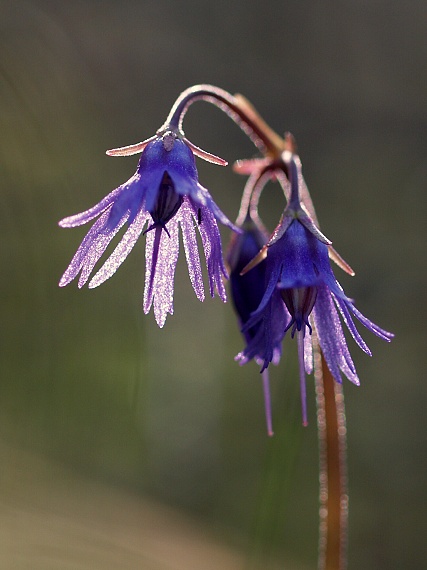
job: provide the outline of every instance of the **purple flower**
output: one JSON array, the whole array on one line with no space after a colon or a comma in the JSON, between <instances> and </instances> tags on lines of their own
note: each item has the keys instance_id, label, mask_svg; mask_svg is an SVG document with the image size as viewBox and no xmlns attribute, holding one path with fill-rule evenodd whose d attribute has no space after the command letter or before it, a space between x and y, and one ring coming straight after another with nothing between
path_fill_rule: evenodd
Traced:
<instances>
[{"instance_id":1,"label":"purple flower","mask_svg":"<svg viewBox=\"0 0 427 570\"><path fill-rule=\"evenodd\" d=\"M298 158L286 152L291 188L290 200L279 224L269 241L242 273L253 271L259 262L265 264L264 294L257 308L246 322L242 331L247 331L263 322L261 339L250 338L245 349L237 356L243 364L256 355L263 361L262 370L266 369L272 360L274 349L271 331L280 329L285 333L289 330L292 337L297 335L299 360L303 423L307 424L305 385L305 373L312 373L312 357L311 334L315 327L319 344L330 371L337 382L342 382L341 373L358 386L359 380L344 335L339 314L359 347L370 356L371 352L355 327L353 317L357 318L366 328L388 342L394 335L382 329L361 314L336 280L330 265L328 254L330 243L315 225L300 203L298 185L300 164ZM276 310L278 292L285 312Z\"/></svg>"},{"instance_id":2,"label":"purple flower","mask_svg":"<svg viewBox=\"0 0 427 570\"><path fill-rule=\"evenodd\" d=\"M252 314L258 307L263 297L267 262L263 261L245 275L241 275L241 272L267 242L268 236L258 217L253 217L249 211L241 227L242 234L233 234L228 251L227 260L230 271L230 285L232 301L248 348L250 347L246 360L253 358L261 365L266 357L265 348L267 343L271 350L269 357L274 364L278 364L281 354L281 343L285 333L281 324L287 318L287 314L278 291L273 293L270 305L271 309L276 315L275 323L279 323L279 327L269 326L273 324L264 319L256 322L253 326L245 327ZM263 387L265 406L265 412L268 435L273 435L268 371L264 369L263 374ZM240 355L236 355L236 360L240 360Z\"/></svg>"},{"instance_id":3,"label":"purple flower","mask_svg":"<svg viewBox=\"0 0 427 570\"><path fill-rule=\"evenodd\" d=\"M168 313L173 314L173 293L174 277L179 248L179 226L181 228L190 279L196 295L200 300L204 300L204 287L197 243L196 228L200 235L205 255L211 296L214 297L215 289L222 300L226 300L223 278L227 275L222 256L221 241L216 219L231 228L236 229L215 203L207 189L200 185L193 152L194 146L185 142L174 133L167 131L143 143L107 152L112 155L131 154L142 150L136 173L125 183L114 190L97 204L88 210L59 221L60 227L75 227L97 219L85 237L61 279L58 285L65 286L80 274L77 286L82 287L88 280L96 264L103 254L111 241L123 226L128 226L117 246L89 282L89 288L96 287L112 276L129 254L141 234L146 234L146 270L143 309L147 314L153 304L156 321L161 328L164 324Z\"/></svg>"},{"instance_id":4,"label":"purple flower","mask_svg":"<svg viewBox=\"0 0 427 570\"><path fill-rule=\"evenodd\" d=\"M241 274L244 268L249 264L268 241L268 235L259 218L248 213L241 227L242 233L233 235L229 246L227 258L230 275L230 285L232 301L238 317L240 326L249 351L246 359L254 359L261 365L266 358L267 345L269 350L269 360L278 365L281 354L281 344L284 334L283 328L269 326L265 329L265 323L261 319L256 321L253 326L246 326L252 315L258 308L264 296L267 263L264 259L250 271ZM274 321L281 323L289 317L281 299L279 290L273 292L271 302L271 310L278 316ZM236 359L240 359L239 354Z\"/></svg>"},{"instance_id":5,"label":"purple flower","mask_svg":"<svg viewBox=\"0 0 427 570\"><path fill-rule=\"evenodd\" d=\"M258 264L252 271L240 276L242 271L268 241L268 235L265 229L248 213L241 227L242 233L233 235L228 249L227 260L230 276L230 287L233 304L238 316L241 328L249 320L251 313L257 309L264 293L265 263ZM247 343L255 336L258 326L246 330L244 334Z\"/></svg>"}]
</instances>

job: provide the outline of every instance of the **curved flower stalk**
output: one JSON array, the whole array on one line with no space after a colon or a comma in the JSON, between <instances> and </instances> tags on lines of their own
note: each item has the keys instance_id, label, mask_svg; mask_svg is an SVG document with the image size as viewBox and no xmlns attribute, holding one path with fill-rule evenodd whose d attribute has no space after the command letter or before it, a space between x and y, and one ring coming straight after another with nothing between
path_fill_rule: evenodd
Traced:
<instances>
[{"instance_id":1,"label":"curved flower stalk","mask_svg":"<svg viewBox=\"0 0 427 570\"><path fill-rule=\"evenodd\" d=\"M233 95L222 89L208 84L199 84L191 87L182 92L175 102L164 125L160 130L172 128L176 132L184 136L182 128L184 117L190 106L197 101L204 101L213 104L229 116L243 131L263 154L270 157L275 157L285 150L281 137L271 129L259 115L246 98L239 94ZM196 147L197 151L201 150Z\"/></svg>"},{"instance_id":2,"label":"curved flower stalk","mask_svg":"<svg viewBox=\"0 0 427 570\"><path fill-rule=\"evenodd\" d=\"M216 292L224 302L226 298L222 277L227 277L222 255L221 241L216 219L232 229L237 229L222 212L213 200L207 189L200 185L192 148L171 130L139 144L138 152L142 151L136 173L125 183L114 190L97 204L88 210L61 220L58 225L65 228L82 225L97 218L81 244L58 284L64 287L80 274L78 286L82 287L89 279L97 263L114 237L126 223L127 228L115 249L89 282L89 288L96 287L112 276L129 254L141 234L147 234L146 255L146 273L144 299L144 310L147 314L153 304L157 323L162 328L168 313L173 313L173 282L179 247L179 226L181 230L191 283L198 298L204 300L204 289L196 236L196 227L200 234L206 258L211 296ZM136 147L132 144L132 150L124 149L121 154L132 154ZM117 149L109 154L120 154Z\"/></svg>"},{"instance_id":3,"label":"curved flower stalk","mask_svg":"<svg viewBox=\"0 0 427 570\"><path fill-rule=\"evenodd\" d=\"M301 204L299 194L300 162L297 156L286 150L284 158L288 165L291 188L290 199L280 222L268 242L242 272L243 276L265 260L265 279L264 294L258 307L244 325L243 332L263 321L265 330L281 327L284 332L290 330L292 338L297 335L303 424L307 424L305 373L310 374L313 369L311 338L312 328L316 327L319 344L329 369L336 381L341 382L341 371L354 384L359 385L359 380L345 340L339 313L359 347L370 356L371 352L355 327L353 317L357 318L367 329L388 342L394 335L382 329L361 314L336 280L329 263L328 248L331 243L320 231ZM263 354L258 354L259 345L250 340L239 357L243 364L255 356L254 351L263 359L262 371L269 366L273 355L271 339L265 336L263 346ZM278 291L287 312L287 319L271 309Z\"/></svg>"},{"instance_id":4,"label":"curved flower stalk","mask_svg":"<svg viewBox=\"0 0 427 570\"><path fill-rule=\"evenodd\" d=\"M290 200L291 190L291 186L289 181L288 166L285 158L289 152L296 155L297 146L295 139L291 133L287 132L284 137L280 146L277 146L277 153L266 153L265 158L260 158L241 160L236 161L233 166L233 170L239 174L245 175L269 173L271 178L275 178L281 185L287 200ZM299 195L301 206L309 215L316 226L319 227L318 221L314 206L307 186L300 168L298 174L298 179ZM351 267L330 244L328 251L330 259L336 263L341 269L353 277L355 273ZM251 107L254 117L254 121L257 114L255 108ZM260 117L258 121L263 121Z\"/></svg>"}]
</instances>

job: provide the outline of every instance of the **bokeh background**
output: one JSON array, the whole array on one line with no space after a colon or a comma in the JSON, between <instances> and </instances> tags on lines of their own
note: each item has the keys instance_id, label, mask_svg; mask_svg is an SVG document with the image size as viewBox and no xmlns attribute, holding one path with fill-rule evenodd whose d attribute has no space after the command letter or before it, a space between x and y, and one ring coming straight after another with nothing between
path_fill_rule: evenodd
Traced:
<instances>
[{"instance_id":1,"label":"bokeh background","mask_svg":"<svg viewBox=\"0 0 427 570\"><path fill-rule=\"evenodd\" d=\"M323 229L358 274L338 277L364 313L397 336L390 346L366 332L365 336L374 353L372 360L351 346L363 386L345 385L349 446L350 516L349 568L370 570L426 567L426 408L425 353L427 125L425 80L427 6L424 0L268 1L75 0L71 2L0 0L0 508L0 567L7 569L105 569L316 568L317 551L317 442L313 384L309 381L310 426L301 428L294 344L287 340L283 363L272 372L275 438L266 438L259 376L254 363L240 369L232 358L243 347L231 307L211 298L200 304L194 297L182 258L176 273L175 313L159 331L152 315L144 316L141 307L144 273L143 238L118 273L98 290L59 289L57 283L87 229L58 229L57 220L90 207L134 172L138 158L108 158L104 150L146 139L161 125L177 95L191 84L207 82L247 96L276 131L295 133L305 173ZM257 154L240 130L215 108L200 102L186 115L185 133L196 144L231 161ZM200 178L229 217L235 218L244 181L228 169L199 163ZM283 204L280 192L273 184L266 191L260 211L271 228Z\"/></svg>"}]
</instances>

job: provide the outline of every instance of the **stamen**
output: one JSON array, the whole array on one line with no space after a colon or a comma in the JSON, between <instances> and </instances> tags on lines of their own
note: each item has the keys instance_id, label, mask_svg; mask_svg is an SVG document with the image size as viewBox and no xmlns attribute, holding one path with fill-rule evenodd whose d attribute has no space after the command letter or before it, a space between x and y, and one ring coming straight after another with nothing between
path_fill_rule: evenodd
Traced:
<instances>
[{"instance_id":1,"label":"stamen","mask_svg":"<svg viewBox=\"0 0 427 570\"><path fill-rule=\"evenodd\" d=\"M152 298L153 290L153 286L156 269L158 258L159 249L162 231L161 227L157 226L155 229L155 234L153 246L153 250L151 268L149 286L148 284L147 298L150 299Z\"/></svg>"},{"instance_id":2,"label":"stamen","mask_svg":"<svg viewBox=\"0 0 427 570\"><path fill-rule=\"evenodd\" d=\"M293 339L297 330L302 332L303 336L305 336L305 328L308 327L310 335L312 332L312 328L309 322L309 318L315 303L317 296L317 287L300 287L302 288L280 289L280 294L292 318L291 322L287 326L284 332L286 332L292 326L291 336Z\"/></svg>"},{"instance_id":3,"label":"stamen","mask_svg":"<svg viewBox=\"0 0 427 570\"><path fill-rule=\"evenodd\" d=\"M302 413L303 427L308 425L307 413L306 390L305 370L304 355L304 335L303 331L299 331L297 336L298 344L298 359L299 363L300 385L300 391L301 399Z\"/></svg>"}]
</instances>

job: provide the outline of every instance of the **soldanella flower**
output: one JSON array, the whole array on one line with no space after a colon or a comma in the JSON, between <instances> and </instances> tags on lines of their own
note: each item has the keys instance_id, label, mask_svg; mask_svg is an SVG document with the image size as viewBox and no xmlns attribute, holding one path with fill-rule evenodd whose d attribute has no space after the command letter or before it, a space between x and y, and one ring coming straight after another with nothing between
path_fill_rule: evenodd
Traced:
<instances>
[{"instance_id":1,"label":"soldanella flower","mask_svg":"<svg viewBox=\"0 0 427 570\"><path fill-rule=\"evenodd\" d=\"M290 200L291 190L291 185L287 176L288 166L283 159L290 153L296 154L296 142L294 136L289 132L287 132L282 142L283 150L277 155L261 158L238 160L233 166L233 170L239 174L253 176L257 174L260 176L264 176L268 174L270 178L277 180L281 185L287 200ZM318 226L318 222L316 212L308 189L300 168L298 170L298 185L299 197L302 208L306 211L316 226ZM350 275L356 275L350 266L338 253L330 244L328 249L329 257L334 262L344 271Z\"/></svg>"},{"instance_id":2,"label":"soldanella flower","mask_svg":"<svg viewBox=\"0 0 427 570\"><path fill-rule=\"evenodd\" d=\"M266 268L266 261L262 261L244 275L240 275L242 271L258 253L268 241L268 234L258 214L257 207L258 195L254 201L255 205L251 207L250 198L258 193L258 189L262 190L264 184L261 177L254 175L249 178L244 191L239 215L236 224L243 232L232 236L228 249L227 260L230 276L230 289L232 301L238 317L239 326L242 331L247 346L251 348L247 359L254 358L257 363L262 365L265 358L266 344L271 350L271 360L275 365L280 362L282 340L285 333L281 323L287 318L287 313L278 291L273 293L270 306L277 316L275 323L280 323L279 327L270 327L270 323L259 321L249 328L244 328L252 314L258 307L264 295ZM269 378L268 370L264 367L262 374L266 421L268 434L273 435ZM240 360L240 355L236 355L236 360Z\"/></svg>"},{"instance_id":3,"label":"soldanella flower","mask_svg":"<svg viewBox=\"0 0 427 570\"><path fill-rule=\"evenodd\" d=\"M242 272L249 273L261 263L265 264L264 293L259 305L244 325L243 330L248 331L262 321L264 336L262 343L251 338L239 358L243 364L255 356L263 360L262 369L267 368L273 358L274 346L271 336L267 332L278 328L290 332L292 337L297 336L298 346L303 423L307 425L305 374L313 372L311 335L315 327L319 344L329 369L336 381L341 382L341 372L354 384L359 385L359 379L347 346L339 314L358 345L367 355L372 354L354 325L353 316L369 330L386 341L390 341L393 335L379 327L359 312L351 299L347 297L333 274L328 257L328 248L331 242L323 235L300 203L298 183L300 166L298 157L287 151L285 155L291 186L290 199L279 224L268 242ZM286 309L286 316L274 309L278 291L283 305ZM263 350L260 354L260 345Z\"/></svg>"},{"instance_id":4,"label":"soldanella flower","mask_svg":"<svg viewBox=\"0 0 427 570\"><path fill-rule=\"evenodd\" d=\"M237 314L240 328L244 328L251 315L258 307L264 294L265 262L261 262L250 272L244 275L239 274L267 241L267 236L263 228L248 214L242 226L243 233L232 237L227 258L230 271L230 285L232 301ZM243 334L247 345L252 347L251 355L257 362L261 363L264 356L264 347L266 336L270 337L270 342L273 352L271 360L276 364L279 362L281 353L281 343L284 333L280 330L263 330L264 322L257 322L252 326L244 329ZM268 434L273 435L270 392L268 371L266 368L262 374L266 421ZM270 303L275 306L275 310L284 312L278 295Z\"/></svg>"},{"instance_id":5,"label":"soldanella flower","mask_svg":"<svg viewBox=\"0 0 427 570\"><path fill-rule=\"evenodd\" d=\"M147 314L153 304L156 321L161 328L164 324L168 313L173 314L173 296L174 278L179 249L179 227L181 229L190 279L195 293L200 300L204 300L204 286L198 249L196 231L200 234L206 260L211 297L217 292L220 298L225 302L226 296L223 280L227 273L223 260L220 237L216 219L235 230L233 225L214 202L207 189L200 185L193 152L210 161L225 164L222 160L202 151L174 132L165 129L147 141L107 152L112 155L127 155L142 151L136 173L97 204L88 210L61 220L58 225L65 228L78 226L97 219L85 237L60 281L60 286L65 286L79 275L78 286L82 287L90 278L96 264L104 253L111 241L124 225L128 225L120 241L89 282L89 288L97 287L113 275L129 254L142 233L146 234L146 266L143 308Z\"/></svg>"}]
</instances>

